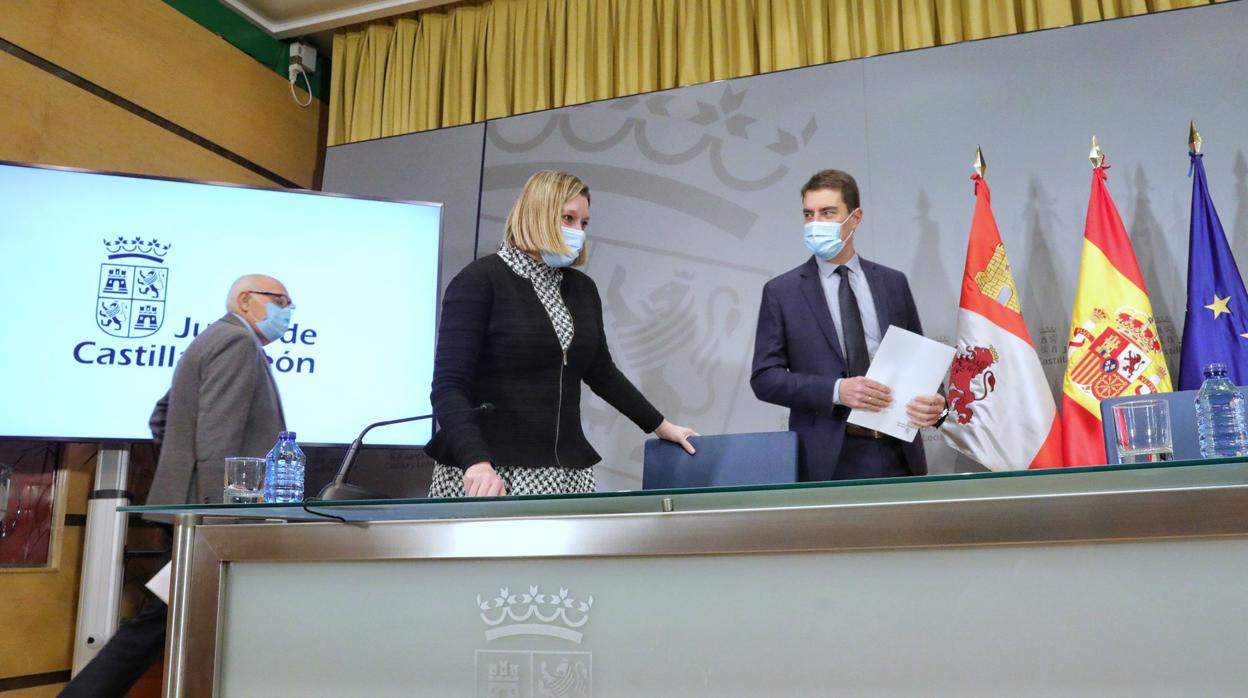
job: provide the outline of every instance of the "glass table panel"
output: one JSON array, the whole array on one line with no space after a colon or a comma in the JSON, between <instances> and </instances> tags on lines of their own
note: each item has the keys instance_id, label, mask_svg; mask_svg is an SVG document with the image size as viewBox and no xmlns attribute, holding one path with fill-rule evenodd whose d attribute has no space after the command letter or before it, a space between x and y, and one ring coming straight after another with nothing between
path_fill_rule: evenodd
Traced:
<instances>
[{"instance_id":1,"label":"glass table panel","mask_svg":"<svg viewBox=\"0 0 1248 698\"><path fill-rule=\"evenodd\" d=\"M722 510L871 503L894 503L1095 492L1134 491L1239 485L1248 482L1248 457L1131 465L1102 466L1006 472L993 472L736 487L600 492L587 494L512 496L489 498L308 501L301 504L221 504L130 506L120 510L144 514L193 514L201 516L292 521L319 521L328 520L365 521L515 517Z\"/></svg>"}]
</instances>

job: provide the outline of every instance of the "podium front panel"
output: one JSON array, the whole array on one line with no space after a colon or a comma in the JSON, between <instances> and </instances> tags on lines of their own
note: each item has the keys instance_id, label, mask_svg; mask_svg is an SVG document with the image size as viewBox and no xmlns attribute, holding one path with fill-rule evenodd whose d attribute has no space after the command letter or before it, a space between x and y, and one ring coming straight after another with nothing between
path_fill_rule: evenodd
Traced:
<instances>
[{"instance_id":1,"label":"podium front panel","mask_svg":"<svg viewBox=\"0 0 1248 698\"><path fill-rule=\"evenodd\" d=\"M1248 602L1239 591L1248 569L1248 460L1224 460L1019 475L915 478L904 481L468 501L314 504L317 518L339 513L345 521L308 521L302 508L218 506L133 508L181 513L175 546L167 695L371 695L585 696L878 695L1227 695L1247 684ZM206 516L273 517L284 510L288 519L212 519Z\"/></svg>"},{"instance_id":2,"label":"podium front panel","mask_svg":"<svg viewBox=\"0 0 1248 698\"><path fill-rule=\"evenodd\" d=\"M373 562L232 563L226 575L219 695L515 696L1114 695L1131 686L1133 695L1232 695L1248 683L1248 669L1242 660L1246 616L1239 583L1248 571L1248 540L1015 546L819 553Z\"/></svg>"}]
</instances>

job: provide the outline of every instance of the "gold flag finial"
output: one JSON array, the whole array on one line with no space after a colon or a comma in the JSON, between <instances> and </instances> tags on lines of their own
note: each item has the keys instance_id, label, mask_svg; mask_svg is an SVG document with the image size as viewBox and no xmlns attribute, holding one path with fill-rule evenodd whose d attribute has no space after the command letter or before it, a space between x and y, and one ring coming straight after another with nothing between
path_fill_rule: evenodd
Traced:
<instances>
[{"instance_id":1,"label":"gold flag finial","mask_svg":"<svg viewBox=\"0 0 1248 698\"><path fill-rule=\"evenodd\" d=\"M1193 153L1197 154L1201 153L1202 140L1200 135L1195 126L1194 120L1191 120L1189 128L1189 147Z\"/></svg>"},{"instance_id":2,"label":"gold flag finial","mask_svg":"<svg viewBox=\"0 0 1248 698\"><path fill-rule=\"evenodd\" d=\"M1105 159L1105 155L1101 148L1095 134L1092 138L1092 147L1088 157L1094 168L1102 167Z\"/></svg>"},{"instance_id":3,"label":"gold flag finial","mask_svg":"<svg viewBox=\"0 0 1248 698\"><path fill-rule=\"evenodd\" d=\"M982 150L977 143L976 156L973 166L975 171L982 179L986 171L986 162L983 156Z\"/></svg>"}]
</instances>

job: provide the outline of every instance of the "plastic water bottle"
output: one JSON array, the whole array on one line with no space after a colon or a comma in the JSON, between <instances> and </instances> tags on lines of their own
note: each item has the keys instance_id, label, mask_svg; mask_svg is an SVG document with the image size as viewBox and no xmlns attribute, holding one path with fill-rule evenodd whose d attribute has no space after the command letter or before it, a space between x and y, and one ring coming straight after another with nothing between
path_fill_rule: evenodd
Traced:
<instances>
[{"instance_id":1,"label":"plastic water bottle","mask_svg":"<svg viewBox=\"0 0 1248 698\"><path fill-rule=\"evenodd\" d=\"M1236 386L1229 380L1227 366L1222 363L1214 363L1207 366L1203 372L1205 379L1198 393L1196 404L1198 432L1201 455L1205 458L1234 457L1248 455L1248 418L1245 414L1244 398Z\"/></svg>"},{"instance_id":2,"label":"plastic water bottle","mask_svg":"<svg viewBox=\"0 0 1248 698\"><path fill-rule=\"evenodd\" d=\"M278 441L266 456L266 473L264 489L264 499L265 503L278 502L302 502L304 498L304 485L306 457L295 441L296 432L280 432Z\"/></svg>"}]
</instances>

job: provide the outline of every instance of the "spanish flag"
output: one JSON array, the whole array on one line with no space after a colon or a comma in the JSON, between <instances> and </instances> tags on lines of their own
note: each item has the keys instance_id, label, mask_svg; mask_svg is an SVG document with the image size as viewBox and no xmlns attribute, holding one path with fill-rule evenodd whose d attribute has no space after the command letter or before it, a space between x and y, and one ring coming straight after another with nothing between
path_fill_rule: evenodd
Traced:
<instances>
[{"instance_id":1,"label":"spanish flag","mask_svg":"<svg viewBox=\"0 0 1248 698\"><path fill-rule=\"evenodd\" d=\"M1072 316L1062 400L1063 457L1066 466L1099 465L1107 462L1100 410L1100 400L1122 396L1166 392L1172 389L1147 290L1125 228L1106 186L1106 168L1096 146L1079 281Z\"/></svg>"}]
</instances>

